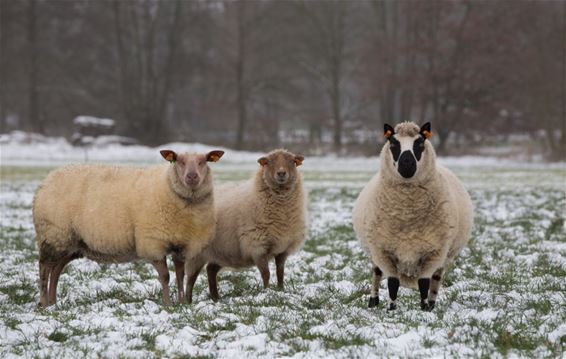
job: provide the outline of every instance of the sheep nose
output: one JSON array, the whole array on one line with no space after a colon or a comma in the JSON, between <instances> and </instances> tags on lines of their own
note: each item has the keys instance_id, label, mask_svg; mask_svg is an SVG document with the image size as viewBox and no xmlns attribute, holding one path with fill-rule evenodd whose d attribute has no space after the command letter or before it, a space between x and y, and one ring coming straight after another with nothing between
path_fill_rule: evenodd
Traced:
<instances>
[{"instance_id":1,"label":"sheep nose","mask_svg":"<svg viewBox=\"0 0 566 359\"><path fill-rule=\"evenodd\" d=\"M195 172L191 172L186 175L187 180L194 181L198 179L198 174Z\"/></svg>"},{"instance_id":2,"label":"sheep nose","mask_svg":"<svg viewBox=\"0 0 566 359\"><path fill-rule=\"evenodd\" d=\"M277 171L278 178L279 177L281 177L282 178L286 176L287 172L285 171Z\"/></svg>"},{"instance_id":3,"label":"sheep nose","mask_svg":"<svg viewBox=\"0 0 566 359\"><path fill-rule=\"evenodd\" d=\"M405 178L412 178L415 173L417 169L416 161L413 155L410 151L404 151L401 155L399 159L398 166L398 172Z\"/></svg>"}]
</instances>

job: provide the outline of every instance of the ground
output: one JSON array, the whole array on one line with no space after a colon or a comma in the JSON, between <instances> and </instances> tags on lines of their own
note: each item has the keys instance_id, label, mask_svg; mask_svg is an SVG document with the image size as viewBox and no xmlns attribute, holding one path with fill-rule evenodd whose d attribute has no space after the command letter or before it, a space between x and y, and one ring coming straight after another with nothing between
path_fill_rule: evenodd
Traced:
<instances>
[{"instance_id":1,"label":"ground","mask_svg":"<svg viewBox=\"0 0 566 359\"><path fill-rule=\"evenodd\" d=\"M484 164L480 161L450 161L446 162L465 183L472 197L476 214L471 241L446 276L434 312L421 312L417 290L401 288L397 311L387 311L383 305L386 299L385 280L382 284L380 307L369 309L370 267L352 229L351 210L358 193L377 168L378 159L315 159L309 163L308 157L302 168L309 193L310 229L303 249L287 262L287 287L283 290L263 290L257 269L220 273L220 302L214 303L208 298L205 273L197 280L193 305L163 306L159 282L152 266L143 262L115 265L101 265L85 259L73 261L66 269L60 280L58 304L45 310L38 308L37 267L38 256L31 216L33 194L40 181L57 162L28 165L25 161L3 161L0 178L0 357L121 357L125 358L152 357L320 357L445 357L462 356L485 357L563 357L566 344L566 258L565 195L566 171L563 165ZM227 161L214 167L216 183L246 178L253 170L255 162L244 158L245 166Z\"/></svg>"}]
</instances>

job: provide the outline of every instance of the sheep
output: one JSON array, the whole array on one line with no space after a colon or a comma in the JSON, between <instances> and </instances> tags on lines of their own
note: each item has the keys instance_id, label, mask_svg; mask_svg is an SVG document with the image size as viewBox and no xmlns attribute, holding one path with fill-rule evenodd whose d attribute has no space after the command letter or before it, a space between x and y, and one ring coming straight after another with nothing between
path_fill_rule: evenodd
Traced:
<instances>
[{"instance_id":1,"label":"sheep","mask_svg":"<svg viewBox=\"0 0 566 359\"><path fill-rule=\"evenodd\" d=\"M225 152L216 150L205 154L177 154L170 150L162 150L161 155L172 165L158 165L145 168L131 168L102 165L73 165L52 171L37 189L33 203L33 218L39 252L39 274L40 306L45 307L55 304L58 279L66 264L75 259L84 257L103 263L122 263L140 259L149 260L157 270L163 290L163 301L166 306L172 303L169 297L169 274L166 261L166 254L172 254L176 272L179 302L184 301L184 271L183 262L198 254L212 238L215 228L212 174L207 162L217 162Z\"/></svg>"},{"instance_id":2,"label":"sheep","mask_svg":"<svg viewBox=\"0 0 566 359\"><path fill-rule=\"evenodd\" d=\"M369 308L379 305L378 288L382 276L386 276L390 300L389 310L397 309L396 300L399 286L419 289L421 309L429 311L434 308L443 273L469 240L473 218L473 212L470 197L460 180L449 170L437 164L434 148L428 139L432 136L431 125L427 123L421 127L412 122L404 122L393 128L385 123L384 134L387 140L380 153L380 169L360 193L353 210L353 228L370 259L372 267L372 284Z\"/></svg>"},{"instance_id":3,"label":"sheep","mask_svg":"<svg viewBox=\"0 0 566 359\"><path fill-rule=\"evenodd\" d=\"M208 263L206 268L208 277L210 297L214 302L219 299L217 284L217 275L222 266L236 269L256 265L262 278L264 288L268 288L270 276L268 261L275 259L278 288L282 289L284 285L284 267L287 257L297 251L304 241L306 230L306 205L302 177L297 168L304 160L303 156L293 154L285 150L279 149L271 152L264 157L257 159L260 166L255 175L243 183L225 184L215 188L217 227L215 236L203 252L187 265L187 300L191 303L194 284L204 264Z\"/></svg>"}]
</instances>

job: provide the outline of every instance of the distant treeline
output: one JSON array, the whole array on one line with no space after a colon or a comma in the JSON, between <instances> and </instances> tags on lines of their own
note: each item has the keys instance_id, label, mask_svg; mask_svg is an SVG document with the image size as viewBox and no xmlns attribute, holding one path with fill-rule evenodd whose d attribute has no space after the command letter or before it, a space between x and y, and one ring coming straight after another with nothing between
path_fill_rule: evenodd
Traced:
<instances>
[{"instance_id":1,"label":"distant treeline","mask_svg":"<svg viewBox=\"0 0 566 359\"><path fill-rule=\"evenodd\" d=\"M454 138L472 143L479 136L523 134L539 142L543 152L556 159L566 157L566 1L212 1L152 0L124 1L0 0L0 133L19 128L50 135L72 135L72 119L80 114L116 119L118 134L130 136L150 145L176 140L205 142L245 149L260 149L285 144L288 138L302 138L307 148L324 146L340 154L372 140L360 135L380 130L384 122L395 123L406 120L432 121L439 152L445 151Z\"/></svg>"}]
</instances>

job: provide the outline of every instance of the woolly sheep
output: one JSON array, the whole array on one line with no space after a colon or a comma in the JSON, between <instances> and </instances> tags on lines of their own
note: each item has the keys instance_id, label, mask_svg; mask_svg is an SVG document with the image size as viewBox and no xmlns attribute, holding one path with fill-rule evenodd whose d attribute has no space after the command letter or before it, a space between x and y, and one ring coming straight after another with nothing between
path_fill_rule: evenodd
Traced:
<instances>
[{"instance_id":1,"label":"woolly sheep","mask_svg":"<svg viewBox=\"0 0 566 359\"><path fill-rule=\"evenodd\" d=\"M157 270L163 290L164 304L170 304L169 291L169 275L165 255L172 253L176 271L179 302L184 300L183 278L184 274L183 261L199 253L212 237L215 229L215 220L212 181L212 174L207 162L217 162L222 156L224 151L212 151L207 154L178 154L169 150L162 150L161 155L173 165L159 165L146 168L130 168L99 165L74 165L53 171L38 188L33 203L33 217L39 251L39 269L40 305L44 307L56 303L56 293L59 276L66 264L77 258L86 257L98 262L121 263L141 259L149 260Z\"/></svg>"},{"instance_id":2,"label":"woolly sheep","mask_svg":"<svg viewBox=\"0 0 566 359\"><path fill-rule=\"evenodd\" d=\"M288 256L298 250L304 241L306 230L306 205L302 177L296 167L300 165L304 158L284 150L275 150L258 160L260 167L253 178L238 184L226 184L215 188L217 224L215 237L207 248L187 266L187 300L191 302L193 286L203 265L208 262L207 268L210 296L215 302L219 298L217 286L217 274L222 267L242 268L254 265L258 267L265 289L269 286L270 273L268 263L271 259L275 258L278 287L283 288L285 262Z\"/></svg>"},{"instance_id":3,"label":"woolly sheep","mask_svg":"<svg viewBox=\"0 0 566 359\"><path fill-rule=\"evenodd\" d=\"M387 278L390 301L389 310L395 309L399 285L420 289L421 310L433 310L443 273L469 240L473 218L471 200L463 185L452 172L436 163L436 156L429 139L432 135L430 122L420 128L410 121L396 125L395 129L385 124L385 136L388 140L381 150L380 169L360 193L353 210L354 229L363 247L369 255L372 266L372 286L369 307L377 306L379 302L378 291L382 275Z\"/></svg>"}]
</instances>

